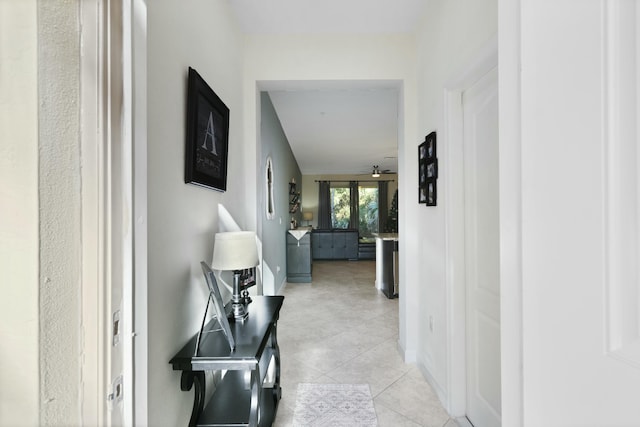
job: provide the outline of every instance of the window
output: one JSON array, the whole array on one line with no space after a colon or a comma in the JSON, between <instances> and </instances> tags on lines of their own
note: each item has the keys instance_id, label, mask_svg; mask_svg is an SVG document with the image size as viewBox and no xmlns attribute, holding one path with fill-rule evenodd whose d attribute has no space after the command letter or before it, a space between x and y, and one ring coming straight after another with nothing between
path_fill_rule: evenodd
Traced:
<instances>
[{"instance_id":1,"label":"window","mask_svg":"<svg viewBox=\"0 0 640 427\"><path fill-rule=\"evenodd\" d=\"M350 220L350 190L348 186L346 187L333 187L330 189L331 211L331 224L332 228L339 228L344 229L349 228Z\"/></svg>"},{"instance_id":2,"label":"window","mask_svg":"<svg viewBox=\"0 0 640 427\"><path fill-rule=\"evenodd\" d=\"M379 221L378 210L378 187L364 187L360 186L358 190L359 192L359 233L360 237L372 237L373 233L377 233L379 229L378 226Z\"/></svg>"},{"instance_id":3,"label":"window","mask_svg":"<svg viewBox=\"0 0 640 427\"><path fill-rule=\"evenodd\" d=\"M379 229L378 202L378 188L375 183L371 186L366 186L360 185L358 188L358 228L360 237L372 237L373 233L377 233ZM332 228L345 229L350 228L351 218L351 212L350 201L351 193L348 185L343 185L330 188L331 212L331 224Z\"/></svg>"}]
</instances>

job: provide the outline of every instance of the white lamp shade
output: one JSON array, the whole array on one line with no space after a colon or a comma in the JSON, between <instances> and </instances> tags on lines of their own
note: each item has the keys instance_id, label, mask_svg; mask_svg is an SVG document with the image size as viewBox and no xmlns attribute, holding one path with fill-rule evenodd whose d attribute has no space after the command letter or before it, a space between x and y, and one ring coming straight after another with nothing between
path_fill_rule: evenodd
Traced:
<instances>
[{"instance_id":1,"label":"white lamp shade","mask_svg":"<svg viewBox=\"0 0 640 427\"><path fill-rule=\"evenodd\" d=\"M255 232L251 231L239 231L237 232L227 232L217 233L215 236L214 252L211 268L218 270L240 270L255 267L259 261L258 257Z\"/></svg>"},{"instance_id":2,"label":"white lamp shade","mask_svg":"<svg viewBox=\"0 0 640 427\"><path fill-rule=\"evenodd\" d=\"M307 221L311 221L313 218L313 213L311 211L307 211L303 213L303 219Z\"/></svg>"}]
</instances>

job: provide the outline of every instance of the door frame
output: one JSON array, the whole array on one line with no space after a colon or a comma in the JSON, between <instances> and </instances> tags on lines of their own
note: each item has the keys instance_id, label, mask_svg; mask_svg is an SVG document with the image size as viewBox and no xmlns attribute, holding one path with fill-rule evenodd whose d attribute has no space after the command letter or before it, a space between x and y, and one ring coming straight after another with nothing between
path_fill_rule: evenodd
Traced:
<instances>
[{"instance_id":1,"label":"door frame","mask_svg":"<svg viewBox=\"0 0 640 427\"><path fill-rule=\"evenodd\" d=\"M497 36L487 42L478 52L475 59L469 63L456 75L447 82L444 87L445 141L447 164L446 168L445 193L449 195L445 201L445 242L447 325L447 397L446 408L453 417L461 417L466 415L466 308L465 252L464 153L464 129L462 101L462 93L498 65L498 41Z\"/></svg>"},{"instance_id":2,"label":"door frame","mask_svg":"<svg viewBox=\"0 0 640 427\"><path fill-rule=\"evenodd\" d=\"M80 102L82 185L82 294L81 305L83 362L81 368L81 419L85 425L112 425L112 419L107 399L112 379L121 373L123 391L120 403L123 425L147 425L147 224L146 59L138 62L135 58L146 58L146 0L88 0L81 3ZM111 355L112 339L112 293L116 282L122 283L120 325L120 338L123 363L122 372L112 372ZM113 156L111 143L112 120L118 120L122 142L119 155ZM110 117L113 102L120 103L121 117ZM118 233L110 228L116 216L124 232ZM116 257L121 266L117 272L111 268ZM121 92L113 93L113 86L121 88ZM110 41L120 39L121 47Z\"/></svg>"}]
</instances>

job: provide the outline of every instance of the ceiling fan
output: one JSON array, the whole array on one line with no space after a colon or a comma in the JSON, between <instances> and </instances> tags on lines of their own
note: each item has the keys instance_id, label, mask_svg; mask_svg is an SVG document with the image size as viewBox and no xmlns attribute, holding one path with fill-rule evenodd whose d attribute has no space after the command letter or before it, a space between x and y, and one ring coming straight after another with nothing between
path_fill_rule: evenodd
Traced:
<instances>
[{"instance_id":1,"label":"ceiling fan","mask_svg":"<svg viewBox=\"0 0 640 427\"><path fill-rule=\"evenodd\" d=\"M389 169L382 169L377 165L373 165L371 172L363 172L358 175L369 175L374 178L380 177L380 175L387 174L394 174L398 173Z\"/></svg>"}]
</instances>

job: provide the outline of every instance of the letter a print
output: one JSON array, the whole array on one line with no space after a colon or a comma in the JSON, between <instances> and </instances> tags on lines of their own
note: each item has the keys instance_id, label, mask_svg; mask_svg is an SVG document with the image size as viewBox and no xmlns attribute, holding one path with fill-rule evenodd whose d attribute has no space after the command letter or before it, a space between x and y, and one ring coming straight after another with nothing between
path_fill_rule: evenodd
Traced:
<instances>
[{"instance_id":1,"label":"letter a print","mask_svg":"<svg viewBox=\"0 0 640 427\"><path fill-rule=\"evenodd\" d=\"M214 124L213 119L212 112L210 112L206 130L205 132L204 139L202 146L202 148L209 151L214 155L218 156L216 148L214 132ZM208 149L208 144L209 140L211 145L211 150Z\"/></svg>"}]
</instances>

